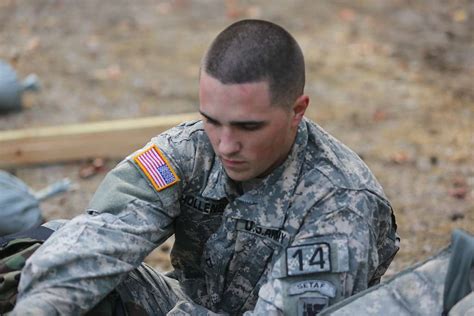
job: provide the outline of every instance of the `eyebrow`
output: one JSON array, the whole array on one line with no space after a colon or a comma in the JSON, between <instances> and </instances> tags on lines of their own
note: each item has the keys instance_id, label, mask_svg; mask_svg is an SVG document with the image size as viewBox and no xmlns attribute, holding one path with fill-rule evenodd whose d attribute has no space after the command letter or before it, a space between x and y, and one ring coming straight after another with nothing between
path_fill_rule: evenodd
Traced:
<instances>
[{"instance_id":1,"label":"eyebrow","mask_svg":"<svg viewBox=\"0 0 474 316\"><path fill-rule=\"evenodd\" d=\"M243 121L230 121L229 124L234 126L251 125L263 125L267 123L267 121L263 120L245 120ZM221 124L217 119L213 118L200 110L200 114L204 116L207 119L214 122Z\"/></svg>"}]
</instances>

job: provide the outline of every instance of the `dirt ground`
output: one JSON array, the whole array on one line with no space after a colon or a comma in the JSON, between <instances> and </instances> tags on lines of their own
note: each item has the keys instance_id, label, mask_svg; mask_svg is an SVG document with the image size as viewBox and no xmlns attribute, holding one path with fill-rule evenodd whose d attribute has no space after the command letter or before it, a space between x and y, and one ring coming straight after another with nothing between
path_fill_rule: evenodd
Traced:
<instances>
[{"instance_id":1,"label":"dirt ground","mask_svg":"<svg viewBox=\"0 0 474 316\"><path fill-rule=\"evenodd\" d=\"M461 228L474 233L473 185L474 109L474 2L469 0L315 1L242 1L204 0L200 1L52 0L0 0L0 58L11 63L22 77L35 72L41 79L42 89L39 94L25 96L25 111L0 117L0 130L5 130L196 111L198 105L197 80L200 58L215 35L231 22L244 18L262 18L281 24L297 38L305 54L307 66L307 93L312 100L308 116L356 151L372 169L384 187L394 207L402 240L401 249L388 273L393 273L433 253L449 243L451 230ZM46 219L70 218L82 212L103 176L118 161L107 161L101 172L86 179L80 177L80 170L91 162L83 162L9 169L35 190L66 176L75 182L75 190L42 204ZM170 268L167 258L170 242L153 253L147 260L165 270Z\"/></svg>"}]
</instances>

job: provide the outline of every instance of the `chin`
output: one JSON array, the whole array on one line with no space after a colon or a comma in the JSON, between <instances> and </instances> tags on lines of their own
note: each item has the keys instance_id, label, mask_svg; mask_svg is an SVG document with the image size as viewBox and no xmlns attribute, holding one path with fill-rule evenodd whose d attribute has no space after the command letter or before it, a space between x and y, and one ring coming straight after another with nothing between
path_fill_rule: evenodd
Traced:
<instances>
[{"instance_id":1,"label":"chin","mask_svg":"<svg viewBox=\"0 0 474 316\"><path fill-rule=\"evenodd\" d=\"M255 177L244 172L235 172L226 170L226 172L229 178L233 179L232 180L240 182L249 180L255 178Z\"/></svg>"}]
</instances>

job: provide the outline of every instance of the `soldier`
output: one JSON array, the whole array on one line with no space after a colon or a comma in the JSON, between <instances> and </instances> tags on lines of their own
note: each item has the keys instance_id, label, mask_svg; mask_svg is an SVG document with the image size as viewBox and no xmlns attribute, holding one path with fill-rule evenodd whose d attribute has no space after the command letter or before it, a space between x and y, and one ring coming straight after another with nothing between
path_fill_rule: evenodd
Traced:
<instances>
[{"instance_id":1,"label":"soldier","mask_svg":"<svg viewBox=\"0 0 474 316\"><path fill-rule=\"evenodd\" d=\"M356 154L303 115L310 101L304 93L305 75L303 54L295 39L281 27L267 21L243 20L230 26L217 36L204 56L201 66L199 88L201 121L187 122L157 136L142 149L129 156L107 175L94 196L85 214L75 218L50 237L25 265L20 282L18 301L14 315L46 315L86 313L114 289L134 314L182 314L312 315L325 307L378 283L399 247L392 209L379 184L366 166ZM140 263L154 249L174 233L175 243L171 253L173 272L165 276Z\"/></svg>"}]
</instances>

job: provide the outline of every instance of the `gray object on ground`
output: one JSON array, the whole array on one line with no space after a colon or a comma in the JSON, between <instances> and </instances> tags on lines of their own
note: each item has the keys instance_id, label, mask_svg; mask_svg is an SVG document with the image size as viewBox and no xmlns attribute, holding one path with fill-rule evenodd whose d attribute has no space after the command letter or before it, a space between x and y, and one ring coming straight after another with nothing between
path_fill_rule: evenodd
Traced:
<instances>
[{"instance_id":1,"label":"gray object on ground","mask_svg":"<svg viewBox=\"0 0 474 316\"><path fill-rule=\"evenodd\" d=\"M58 181L41 190L34 192L34 196L40 201L42 201L61 193L65 192L69 190L71 186L71 182L68 178L64 178L64 179Z\"/></svg>"},{"instance_id":2,"label":"gray object on ground","mask_svg":"<svg viewBox=\"0 0 474 316\"><path fill-rule=\"evenodd\" d=\"M22 104L21 96L23 92L29 90L36 91L40 88L38 77L34 74L29 75L21 82L18 81L17 75L15 71L9 64L4 62L0 60L0 113L2 113L21 110Z\"/></svg>"},{"instance_id":3,"label":"gray object on ground","mask_svg":"<svg viewBox=\"0 0 474 316\"><path fill-rule=\"evenodd\" d=\"M434 256L401 272L384 282L346 299L324 310L320 315L344 316L355 315L382 315L386 316L415 315L474 315L474 304L472 292L474 280L474 237L464 231L454 230L451 245Z\"/></svg>"},{"instance_id":4,"label":"gray object on ground","mask_svg":"<svg viewBox=\"0 0 474 316\"><path fill-rule=\"evenodd\" d=\"M474 236L471 235L461 230L455 230L452 235L452 248L453 248L445 281L444 288L444 300L443 298L444 312L446 313L450 312L453 307L461 300L472 292L474 288ZM474 315L474 301L471 301L471 310Z\"/></svg>"},{"instance_id":5,"label":"gray object on ground","mask_svg":"<svg viewBox=\"0 0 474 316\"><path fill-rule=\"evenodd\" d=\"M20 232L32 228L41 224L43 220L39 203L43 200L59 193L67 191L70 186L70 182L67 178L57 182L38 192L34 192L22 181L16 177L4 171L0 170L0 236Z\"/></svg>"}]
</instances>

